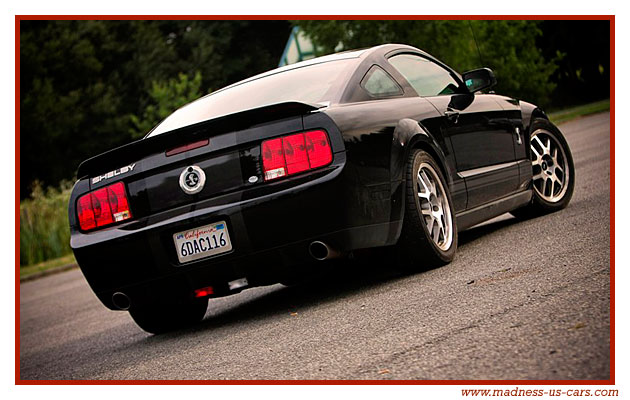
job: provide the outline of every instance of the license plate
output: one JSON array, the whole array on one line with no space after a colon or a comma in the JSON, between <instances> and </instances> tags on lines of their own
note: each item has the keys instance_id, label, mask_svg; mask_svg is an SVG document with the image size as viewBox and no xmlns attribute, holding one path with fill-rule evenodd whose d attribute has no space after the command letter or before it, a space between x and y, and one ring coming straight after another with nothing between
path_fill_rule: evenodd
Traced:
<instances>
[{"instance_id":1,"label":"license plate","mask_svg":"<svg viewBox=\"0 0 630 400\"><path fill-rule=\"evenodd\" d=\"M215 255L227 252L233 249L228 232L226 223L222 221L216 223L185 231L174 234L173 237L178 258L180 263L183 263Z\"/></svg>"}]
</instances>

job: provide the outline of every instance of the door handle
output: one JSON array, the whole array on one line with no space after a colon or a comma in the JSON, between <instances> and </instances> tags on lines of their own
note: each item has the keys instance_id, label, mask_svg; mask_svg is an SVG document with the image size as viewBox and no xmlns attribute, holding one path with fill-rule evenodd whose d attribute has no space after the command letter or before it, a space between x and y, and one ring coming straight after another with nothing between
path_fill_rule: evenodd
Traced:
<instances>
[{"instance_id":1,"label":"door handle","mask_svg":"<svg viewBox=\"0 0 630 400\"><path fill-rule=\"evenodd\" d=\"M457 123L460 114L459 112L449 108L445 111L444 115L446 118L454 123Z\"/></svg>"},{"instance_id":2,"label":"door handle","mask_svg":"<svg viewBox=\"0 0 630 400\"><path fill-rule=\"evenodd\" d=\"M520 133L520 129L517 125L514 129L514 132L516 136L516 143L519 145L523 144L522 143L521 135Z\"/></svg>"}]
</instances>

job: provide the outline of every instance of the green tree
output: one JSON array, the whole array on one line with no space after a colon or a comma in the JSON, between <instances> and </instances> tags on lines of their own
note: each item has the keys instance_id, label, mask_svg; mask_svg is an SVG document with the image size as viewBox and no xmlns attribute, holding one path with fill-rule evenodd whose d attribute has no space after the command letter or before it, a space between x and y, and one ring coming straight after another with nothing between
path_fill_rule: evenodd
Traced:
<instances>
[{"instance_id":1,"label":"green tree","mask_svg":"<svg viewBox=\"0 0 630 400\"><path fill-rule=\"evenodd\" d=\"M39 180L46 187L72 177L81 161L132 140L148 130L149 125L163 117L163 110L177 108L181 101L158 94L160 87L169 90L172 81L180 83L180 74L186 75L188 89L174 96L191 100L208 92L208 88L218 88L276 67L291 28L289 21L20 21L20 99L21 171L20 188L22 198L27 197L34 181Z\"/></svg>"},{"instance_id":2,"label":"green tree","mask_svg":"<svg viewBox=\"0 0 630 400\"><path fill-rule=\"evenodd\" d=\"M177 79L170 79L165 82L154 81L151 88L148 93L151 100L151 104L147 105L144 110L141 118L135 115L130 116L133 126L131 129L131 134L133 138L141 138L153 128L158 123L178 108L200 97L201 93L200 89L202 81L201 73L197 71L191 81L186 74L180 73Z\"/></svg>"}]
</instances>

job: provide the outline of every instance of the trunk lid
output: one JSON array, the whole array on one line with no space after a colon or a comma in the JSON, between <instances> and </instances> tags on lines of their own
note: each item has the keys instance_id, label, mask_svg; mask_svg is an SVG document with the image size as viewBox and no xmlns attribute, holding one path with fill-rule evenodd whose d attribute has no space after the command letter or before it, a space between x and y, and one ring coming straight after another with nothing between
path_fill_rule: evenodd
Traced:
<instances>
[{"instance_id":1,"label":"trunk lid","mask_svg":"<svg viewBox=\"0 0 630 400\"><path fill-rule=\"evenodd\" d=\"M179 206L236 191L262 180L262 171L260 163L260 144L264 139L303 130L302 114L318 110L319 106L293 102L273 105L229 115L182 128L153 137L146 138L112 150L83 162L79 167L78 175L89 180L91 191L121 180L126 183L134 219ZM199 192L191 194L187 193L180 187L180 178L186 169L193 166L199 167L205 175L205 183ZM184 146L191 145L196 148L188 149Z\"/></svg>"}]
</instances>

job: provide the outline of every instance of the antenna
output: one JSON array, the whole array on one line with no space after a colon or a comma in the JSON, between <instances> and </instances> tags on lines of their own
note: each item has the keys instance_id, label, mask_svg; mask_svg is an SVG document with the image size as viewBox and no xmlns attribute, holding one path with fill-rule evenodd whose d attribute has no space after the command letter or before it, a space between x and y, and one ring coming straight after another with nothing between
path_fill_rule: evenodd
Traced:
<instances>
[{"instance_id":1,"label":"antenna","mask_svg":"<svg viewBox=\"0 0 630 400\"><path fill-rule=\"evenodd\" d=\"M469 26L472 33L473 37L478 53L481 65L479 66L483 67L484 65L484 64L479 47L477 41L474 30L472 24L470 20L468 20Z\"/></svg>"}]
</instances>

